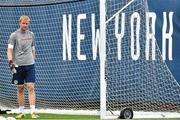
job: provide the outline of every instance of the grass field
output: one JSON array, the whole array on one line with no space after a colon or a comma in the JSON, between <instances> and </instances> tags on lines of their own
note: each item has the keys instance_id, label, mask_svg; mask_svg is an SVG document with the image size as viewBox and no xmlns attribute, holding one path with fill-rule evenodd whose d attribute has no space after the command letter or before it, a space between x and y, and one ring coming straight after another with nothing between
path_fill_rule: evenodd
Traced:
<instances>
[{"instance_id":1,"label":"grass field","mask_svg":"<svg viewBox=\"0 0 180 120\"><path fill-rule=\"evenodd\" d=\"M93 115L67 115L53 114L38 114L40 117L37 119L36 120L51 119L55 120L56 118L56 120L69 119L76 119L74 120L82 119L97 120L101 117ZM15 114L1 114L0 116L7 117L14 117L17 115ZM28 114L24 117L26 118L20 119L23 120L31 119L31 118L29 114Z\"/></svg>"},{"instance_id":2,"label":"grass field","mask_svg":"<svg viewBox=\"0 0 180 120\"><path fill-rule=\"evenodd\" d=\"M65 119L72 120L100 120L100 116L90 115L68 115L52 114L39 114L40 117L37 119L35 120L44 120L48 119L57 120L67 120ZM180 120L180 118L170 118L172 119L168 118L156 118L148 119L142 118L144 119L133 119L136 120ZM9 117L14 117L17 115L15 114L1 114L0 116ZM28 114L25 116L26 117L20 120L26 120L30 119L29 120L31 119L29 114Z\"/></svg>"}]
</instances>

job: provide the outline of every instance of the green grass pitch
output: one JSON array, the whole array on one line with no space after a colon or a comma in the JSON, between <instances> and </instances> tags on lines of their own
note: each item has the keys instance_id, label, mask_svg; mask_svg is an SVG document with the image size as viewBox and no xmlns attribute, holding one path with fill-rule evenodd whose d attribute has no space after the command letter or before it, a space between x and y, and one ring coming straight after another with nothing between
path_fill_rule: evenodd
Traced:
<instances>
[{"instance_id":1,"label":"green grass pitch","mask_svg":"<svg viewBox=\"0 0 180 120\"><path fill-rule=\"evenodd\" d=\"M71 120L69 119L79 120L77 119L83 120L81 119L86 120L86 119L89 120L99 120L100 117L99 116L91 115L66 115L62 114L64 115L60 114L48 114L42 113L44 114L38 114L40 117L37 119L34 120L43 120L48 119L57 120L68 119ZM7 117L5 118L10 117L14 117L17 115L15 114L1 114L0 116ZM22 120L26 120L31 119L30 115L28 114L26 114L25 118L21 119Z\"/></svg>"},{"instance_id":2,"label":"green grass pitch","mask_svg":"<svg viewBox=\"0 0 180 120\"><path fill-rule=\"evenodd\" d=\"M34 120L46 120L48 119L51 120L49 119L54 120L100 120L100 116L96 115L70 115L54 114L47 114L43 113L45 114L39 114L40 117L37 119ZM154 118L148 119L144 118L142 119L132 119L135 120L180 120L180 118ZM7 117L5 118L10 117L14 117L17 115L15 114L0 114L0 116ZM30 119L29 120L31 119L29 114L28 114L24 117L26 118L20 119L18 120L26 120Z\"/></svg>"}]
</instances>

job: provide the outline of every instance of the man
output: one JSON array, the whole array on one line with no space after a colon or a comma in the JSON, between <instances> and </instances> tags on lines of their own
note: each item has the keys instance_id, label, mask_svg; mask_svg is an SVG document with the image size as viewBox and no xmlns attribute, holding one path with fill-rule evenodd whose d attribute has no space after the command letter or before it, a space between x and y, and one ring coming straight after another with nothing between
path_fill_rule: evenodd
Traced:
<instances>
[{"instance_id":1,"label":"man","mask_svg":"<svg viewBox=\"0 0 180 120\"><path fill-rule=\"evenodd\" d=\"M30 21L30 18L27 16L21 16L19 20L19 22L20 28L11 34L8 43L8 48L7 52L9 67L10 65L11 70L13 70L13 75L12 84L18 85L17 86L17 97L19 105L19 114L15 117L18 118L22 118L25 116L24 109L24 89L27 88L31 114L31 118L35 118L39 117L35 114L35 90L34 86L35 80L35 70L34 66L35 60L35 41L33 32L32 32L28 30L28 26Z\"/></svg>"}]
</instances>

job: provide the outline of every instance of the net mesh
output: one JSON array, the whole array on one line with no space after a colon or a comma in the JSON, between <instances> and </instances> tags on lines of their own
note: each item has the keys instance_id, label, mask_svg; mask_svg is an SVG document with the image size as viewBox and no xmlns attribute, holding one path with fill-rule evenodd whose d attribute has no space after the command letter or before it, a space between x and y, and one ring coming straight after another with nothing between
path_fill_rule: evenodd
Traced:
<instances>
[{"instance_id":1,"label":"net mesh","mask_svg":"<svg viewBox=\"0 0 180 120\"><path fill-rule=\"evenodd\" d=\"M91 40L91 26L91 13L96 13L96 18L98 18L98 14L99 7L97 6L98 2L96 1L87 0L87 1L72 2L64 3L58 2L58 4L34 6L30 6L26 7L18 6L0 7L1 21L0 27L1 41L0 48L1 52L0 57L1 57L0 62L1 66L0 73L0 105L11 108L17 108L18 106L16 96L16 86L11 85L11 81L12 77L9 70L7 62L7 44L10 34L19 28L18 20L21 15L27 15L30 17L31 21L29 29L34 32L36 41L36 66L35 64L36 72L36 96L37 100L36 104L37 108L43 109L47 108L58 109L72 108L77 109L99 109L99 60L92 60L92 51L91 47L92 43ZM63 14L72 14L72 61L63 61ZM77 59L77 15L82 13L86 13L88 18L81 23L81 34L86 34L85 40L81 44L81 54L86 54L87 58L87 61L81 61ZM27 92L26 90L26 107L29 107ZM32 1L34 5L37 2ZM95 25L98 27L98 24ZM46 3L47 1L43 1Z\"/></svg>"},{"instance_id":2,"label":"net mesh","mask_svg":"<svg viewBox=\"0 0 180 120\"><path fill-rule=\"evenodd\" d=\"M106 65L107 71L106 69L107 77L107 96L108 101L107 103L108 109L114 110L121 109L125 107L130 107L136 110L162 111L169 111L180 110L180 102L179 104L180 98L180 87L179 85L171 73L166 65L162 60L161 54L157 44L156 45L156 60L152 61L152 51L151 53L152 46L150 46L150 60L146 60L145 52L146 42L146 20L145 16L148 9L147 5L146 0L134 0L131 4L124 9L119 15L119 34L121 30L121 13L125 13L125 34L122 40L121 47L121 60L118 60L117 53L118 50L117 45L117 39L115 35L115 20L113 19L107 23L107 61ZM131 16L134 12L138 12L140 16L140 37L139 41L140 45L140 56L138 60L133 60L131 56ZM118 0L107 0L107 20L109 19L122 8L130 2L133 0L122 0L119 3ZM136 27L137 27L134 23L134 31Z\"/></svg>"}]
</instances>

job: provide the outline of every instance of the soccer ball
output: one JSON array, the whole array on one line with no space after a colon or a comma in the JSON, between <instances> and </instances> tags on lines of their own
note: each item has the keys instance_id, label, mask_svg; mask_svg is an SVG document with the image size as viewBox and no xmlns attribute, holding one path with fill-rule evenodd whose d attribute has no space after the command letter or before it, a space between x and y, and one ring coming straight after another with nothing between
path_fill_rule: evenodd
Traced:
<instances>
[{"instance_id":1,"label":"soccer ball","mask_svg":"<svg viewBox=\"0 0 180 120\"><path fill-rule=\"evenodd\" d=\"M7 118L5 119L7 120L17 120L13 117L9 117Z\"/></svg>"},{"instance_id":2,"label":"soccer ball","mask_svg":"<svg viewBox=\"0 0 180 120\"><path fill-rule=\"evenodd\" d=\"M6 118L2 116L0 116L0 120L6 120Z\"/></svg>"}]
</instances>

